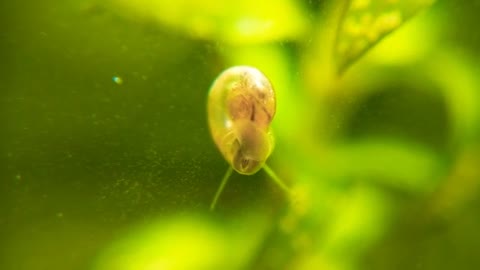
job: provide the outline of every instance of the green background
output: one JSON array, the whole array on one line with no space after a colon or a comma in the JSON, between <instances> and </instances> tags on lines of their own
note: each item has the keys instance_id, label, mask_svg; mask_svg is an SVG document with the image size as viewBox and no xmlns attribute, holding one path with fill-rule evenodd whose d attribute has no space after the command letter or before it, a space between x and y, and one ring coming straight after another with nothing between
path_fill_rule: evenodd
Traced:
<instances>
[{"instance_id":1,"label":"green background","mask_svg":"<svg viewBox=\"0 0 480 270\"><path fill-rule=\"evenodd\" d=\"M438 1L431 6L424 0L384 1L211 1L62 1L1 1L0 8L0 269L402 269L474 269L480 267L479 200L480 162L480 33L475 29L479 24L480 1ZM228 166L213 143L207 126L206 103L210 84L223 69L240 64L256 66L269 77L277 92L277 113L272 125L277 145L267 164L293 189L295 196L288 197L262 171L250 177L233 174L213 213L208 208L221 179ZM342 42L357 41L352 32L371 33L379 24L366 24L348 32L347 23L380 18L384 14L403 17L406 22L369 41L361 40L341 52Z\"/></svg>"}]
</instances>

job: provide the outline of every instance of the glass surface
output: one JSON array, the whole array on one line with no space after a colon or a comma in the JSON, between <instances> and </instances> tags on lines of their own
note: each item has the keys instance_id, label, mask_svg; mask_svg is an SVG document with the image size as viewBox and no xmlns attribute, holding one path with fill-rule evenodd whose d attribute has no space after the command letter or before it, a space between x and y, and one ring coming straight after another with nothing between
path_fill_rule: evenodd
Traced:
<instances>
[{"instance_id":1,"label":"glass surface","mask_svg":"<svg viewBox=\"0 0 480 270\"><path fill-rule=\"evenodd\" d=\"M301 270L324 269L480 269L480 65L480 1L384 0L176 1L123 0L47 1L0 1L0 70L0 270L60 269L123 270L198 269L286 269ZM270 127L276 144L266 164L271 168L246 177L233 171L212 212L209 207L229 166L214 143L208 127L207 103L210 85L223 70L236 65L250 65L262 71L276 90L276 112Z\"/></svg>"}]
</instances>

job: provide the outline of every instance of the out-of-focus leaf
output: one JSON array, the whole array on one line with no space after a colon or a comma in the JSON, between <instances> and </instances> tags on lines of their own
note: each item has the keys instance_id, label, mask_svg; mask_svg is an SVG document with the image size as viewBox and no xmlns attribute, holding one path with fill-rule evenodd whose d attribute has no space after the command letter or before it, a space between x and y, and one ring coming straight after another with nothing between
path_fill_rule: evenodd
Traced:
<instances>
[{"instance_id":1,"label":"out-of-focus leaf","mask_svg":"<svg viewBox=\"0 0 480 270\"><path fill-rule=\"evenodd\" d=\"M382 236L388 226L386 220L389 220L392 210L392 206L390 200L384 193L367 186L360 186L352 190L351 194L338 206L336 215L325 232L326 238L321 247L323 256L329 261L344 264L356 262L364 252Z\"/></svg>"},{"instance_id":2,"label":"out-of-focus leaf","mask_svg":"<svg viewBox=\"0 0 480 270\"><path fill-rule=\"evenodd\" d=\"M477 141L480 134L480 93L478 90L478 75L480 70L477 63L461 53L453 50L449 50L451 51L439 53L430 64L428 71L431 79L435 81L442 86L443 93L447 102L453 125L453 135L458 146L467 146L473 142Z\"/></svg>"},{"instance_id":3,"label":"out-of-focus leaf","mask_svg":"<svg viewBox=\"0 0 480 270\"><path fill-rule=\"evenodd\" d=\"M241 269L245 267L266 231L266 219L258 215L247 215L231 224L223 224L215 223L199 216L175 216L169 219L163 219L151 224L140 226L107 248L98 259L95 269L102 270L146 270L163 269L178 270Z\"/></svg>"},{"instance_id":4,"label":"out-of-focus leaf","mask_svg":"<svg viewBox=\"0 0 480 270\"><path fill-rule=\"evenodd\" d=\"M335 59L338 71L340 74L384 37L395 30L422 9L431 5L435 0L352 0L350 4L346 9L342 19L341 19L334 48Z\"/></svg>"},{"instance_id":5,"label":"out-of-focus leaf","mask_svg":"<svg viewBox=\"0 0 480 270\"><path fill-rule=\"evenodd\" d=\"M331 205L332 210L329 215L327 224L323 229L316 245L312 247L314 251L311 256L307 256L304 260L296 269L321 269L338 270L355 269L354 266L364 253L382 237L389 226L388 222L393 214L394 207L392 200L381 191L366 185L360 185L353 188L346 194L342 197L336 198L335 203Z\"/></svg>"},{"instance_id":6,"label":"out-of-focus leaf","mask_svg":"<svg viewBox=\"0 0 480 270\"><path fill-rule=\"evenodd\" d=\"M117 4L130 14L152 19L164 25L174 28L179 31L186 33L192 37L231 43L252 43L283 40L297 40L304 34L307 24L307 17L296 1L290 0L270 1L262 1L250 0L233 2L229 1L211 0L202 1L192 0L183 1L171 0L158 1L148 0L122 0L112 2Z\"/></svg>"},{"instance_id":7,"label":"out-of-focus leaf","mask_svg":"<svg viewBox=\"0 0 480 270\"><path fill-rule=\"evenodd\" d=\"M441 160L434 153L415 145L411 145L399 142L372 138L372 140L366 140L358 143L342 145L334 148L329 159L327 166L325 166L335 178L352 178L372 180L374 182L378 181L384 184L404 191L413 192L424 192L431 191L437 184L438 176L442 174Z\"/></svg>"},{"instance_id":8,"label":"out-of-focus leaf","mask_svg":"<svg viewBox=\"0 0 480 270\"><path fill-rule=\"evenodd\" d=\"M480 164L480 145L475 145L460 154L450 173L447 177L443 185L439 188L434 197L433 202L433 210L435 214L451 219L455 219L459 213L461 209L478 197L478 195L480 188L480 169L477 164Z\"/></svg>"}]
</instances>

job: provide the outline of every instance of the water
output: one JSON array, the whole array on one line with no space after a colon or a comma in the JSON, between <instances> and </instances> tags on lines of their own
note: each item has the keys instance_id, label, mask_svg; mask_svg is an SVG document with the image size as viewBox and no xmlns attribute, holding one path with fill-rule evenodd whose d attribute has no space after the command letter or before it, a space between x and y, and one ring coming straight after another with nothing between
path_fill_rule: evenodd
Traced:
<instances>
[{"instance_id":1,"label":"water","mask_svg":"<svg viewBox=\"0 0 480 270\"><path fill-rule=\"evenodd\" d=\"M0 143L0 269L319 269L471 269L480 264L476 251L480 248L478 208L480 150L479 35L475 30L480 1L449 2L438 1L349 65L338 78L327 45L334 28L320 28L333 9L316 1L264 1L253 8L249 0L238 4L186 1L184 6L176 2L122 1L50 1L6 2L1 4L2 30L0 34L0 117L2 125ZM272 124L277 146L267 164L296 192L291 199L262 171L250 177L233 174L213 213L208 208L228 165L216 148L208 131L206 110L207 92L215 77L226 67L239 64L252 64L267 74L277 92L277 113Z\"/></svg>"}]
</instances>

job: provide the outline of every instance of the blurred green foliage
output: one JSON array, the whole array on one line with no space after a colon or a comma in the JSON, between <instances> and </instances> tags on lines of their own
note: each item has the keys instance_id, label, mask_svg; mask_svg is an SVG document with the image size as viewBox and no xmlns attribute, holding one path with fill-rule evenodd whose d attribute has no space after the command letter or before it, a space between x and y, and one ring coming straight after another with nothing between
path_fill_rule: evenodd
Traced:
<instances>
[{"instance_id":1,"label":"blurred green foliage","mask_svg":"<svg viewBox=\"0 0 480 270\"><path fill-rule=\"evenodd\" d=\"M480 267L479 201L480 128L479 35L476 31L480 1L405 0L277 1L150 1L146 0L74 1L45 0L26 3L2 2L0 9L4 26L0 38L2 57L0 88L0 115L3 128L0 137L0 269L339 269L474 269ZM295 195L290 199L261 172L249 177L234 174L214 213L207 209L227 165L209 137L206 118L207 90L217 74L232 65L252 65L265 72L277 91L277 113L272 124L277 146L268 164L293 188Z\"/></svg>"}]
</instances>

